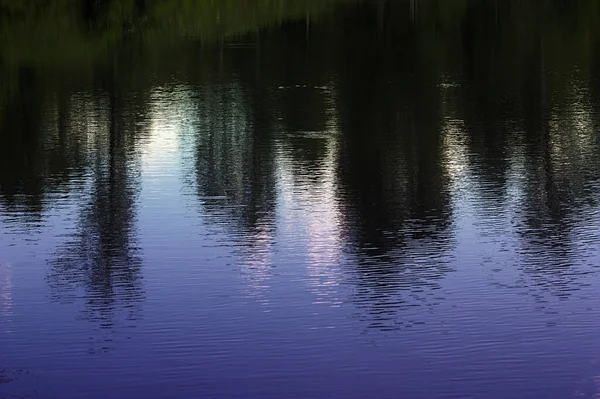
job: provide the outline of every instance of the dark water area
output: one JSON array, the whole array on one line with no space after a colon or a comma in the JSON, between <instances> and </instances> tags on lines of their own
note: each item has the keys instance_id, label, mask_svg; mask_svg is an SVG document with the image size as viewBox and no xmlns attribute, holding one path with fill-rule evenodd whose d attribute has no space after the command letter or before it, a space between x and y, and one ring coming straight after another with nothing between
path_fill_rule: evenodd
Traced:
<instances>
[{"instance_id":1,"label":"dark water area","mask_svg":"<svg viewBox=\"0 0 600 399\"><path fill-rule=\"evenodd\" d=\"M600 3L589 1L446 0L380 1L65 1L0 3L0 398L88 399L113 398L499 398L598 398L600 388Z\"/></svg>"}]
</instances>

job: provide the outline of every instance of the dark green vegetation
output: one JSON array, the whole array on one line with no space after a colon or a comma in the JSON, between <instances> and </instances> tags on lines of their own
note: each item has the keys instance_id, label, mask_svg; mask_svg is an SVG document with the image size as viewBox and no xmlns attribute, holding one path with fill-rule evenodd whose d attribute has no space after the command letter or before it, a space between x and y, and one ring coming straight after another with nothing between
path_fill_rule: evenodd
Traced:
<instances>
[{"instance_id":1,"label":"dark green vegetation","mask_svg":"<svg viewBox=\"0 0 600 399\"><path fill-rule=\"evenodd\" d=\"M256 31L291 18L315 18L331 7L335 0L250 0L246 1L226 0L41 0L1 0L0 5L0 108L15 89L23 68L56 68L60 71L77 69L78 73L91 69L93 65L111 63L115 53L124 46L134 47L159 58L164 47L169 45L173 39L187 37L201 40L205 44Z\"/></svg>"},{"instance_id":2,"label":"dark green vegetation","mask_svg":"<svg viewBox=\"0 0 600 399\"><path fill-rule=\"evenodd\" d=\"M133 38L143 40L145 45L152 46L176 37L191 37L209 41L256 31L262 28L278 24L287 19L302 17L316 18L342 0L219 0L43 0L1 0L0 5L0 50L3 63L31 63L39 65L61 65L105 55L114 50L114 46ZM592 0L569 2L562 0L543 0L522 4L512 1L484 0L409 0L401 1L379 0L362 0L362 2L379 8L387 29L406 26L405 14L410 12L413 24L421 28L427 28L427 35L436 36L460 26L473 17L472 13L485 8L496 16L496 21L485 21L486 29L491 29L499 23L512 25L513 32L522 36L524 46L530 47L540 34L567 41L574 54L584 56L589 43L598 37L600 5ZM502 18L507 12L514 13L509 20ZM360 0L345 0L356 4Z\"/></svg>"},{"instance_id":3,"label":"dark green vegetation","mask_svg":"<svg viewBox=\"0 0 600 399\"><path fill-rule=\"evenodd\" d=\"M93 64L114 62L115 53L124 46L135 47L149 59L164 56L163 48L171 43L173 38L187 37L199 39L205 44L219 42L275 25L292 18L306 18L309 22L325 14L340 2L361 3L357 0L139 0L0 0L0 107L14 91L23 68L56 68L60 70L85 69L90 70ZM593 0L570 2L562 0L543 0L532 2L485 0L411 0L401 1L379 0L363 0L362 5L380 9L380 34L414 31L418 33L421 52L429 57L440 57L444 51L452 51L458 35L471 35L471 40L486 43L488 36L493 33L498 46L488 51L515 53L509 60L535 56L541 52L545 61L567 70L573 64L586 65L591 62L591 50L600 33L600 4ZM519 36L518 47L513 48L514 38ZM500 67L505 60L489 67ZM512 62L512 68L520 63Z\"/></svg>"},{"instance_id":4,"label":"dark green vegetation","mask_svg":"<svg viewBox=\"0 0 600 399\"><path fill-rule=\"evenodd\" d=\"M53 65L65 66L77 62L88 62L111 53L115 47L129 40L138 40L148 47L164 44L175 37L190 37L211 41L254 31L290 18L317 14L332 6L332 0L305 0L301 1L283 0L251 0L247 1L229 0L81 0L18 1L7 0L0 3L0 43L3 61L10 63L26 63L44 66Z\"/></svg>"}]
</instances>

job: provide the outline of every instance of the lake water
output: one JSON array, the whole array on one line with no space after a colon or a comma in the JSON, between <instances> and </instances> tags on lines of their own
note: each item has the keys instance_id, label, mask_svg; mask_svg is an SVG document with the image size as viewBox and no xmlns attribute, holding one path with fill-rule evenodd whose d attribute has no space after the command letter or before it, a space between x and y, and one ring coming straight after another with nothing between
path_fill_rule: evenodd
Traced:
<instances>
[{"instance_id":1,"label":"lake water","mask_svg":"<svg viewBox=\"0 0 600 399\"><path fill-rule=\"evenodd\" d=\"M87 399L122 398L345 398L546 398L600 398L600 7L596 1L323 1L225 2L198 10L180 0L131 3L131 9L118 8L111 3L72 9L58 0L30 14L4 7L0 52L0 398Z\"/></svg>"}]
</instances>

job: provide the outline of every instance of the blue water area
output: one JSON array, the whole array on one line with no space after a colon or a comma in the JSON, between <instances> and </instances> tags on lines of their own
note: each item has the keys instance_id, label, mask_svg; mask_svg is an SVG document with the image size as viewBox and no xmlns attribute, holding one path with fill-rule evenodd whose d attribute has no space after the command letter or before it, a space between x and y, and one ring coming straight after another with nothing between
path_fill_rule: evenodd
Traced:
<instances>
[{"instance_id":1,"label":"blue water area","mask_svg":"<svg viewBox=\"0 0 600 399\"><path fill-rule=\"evenodd\" d=\"M596 398L600 393L600 74L600 14L594 1L567 3L540 0L535 6L518 1L401 1L245 2L243 6L182 7L181 1L137 2L131 9L106 1L71 9L54 0L29 13L0 4L6 40L0 39L0 115L0 398L85 399L126 398L273 398L408 398L539 399Z\"/></svg>"}]
</instances>

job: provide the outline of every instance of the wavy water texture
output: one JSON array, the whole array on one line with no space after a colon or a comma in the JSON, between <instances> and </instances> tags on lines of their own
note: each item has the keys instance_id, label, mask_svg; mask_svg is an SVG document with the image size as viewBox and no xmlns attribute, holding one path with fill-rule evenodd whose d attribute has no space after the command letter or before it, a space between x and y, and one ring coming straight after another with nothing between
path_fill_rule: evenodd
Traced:
<instances>
[{"instance_id":1,"label":"wavy water texture","mask_svg":"<svg viewBox=\"0 0 600 399\"><path fill-rule=\"evenodd\" d=\"M0 85L3 95L0 105L0 397L81 398L129 397L304 398L592 398L597 396L600 371L598 288L600 281L600 106L598 1L391 1L78 1L0 2Z\"/></svg>"}]
</instances>

